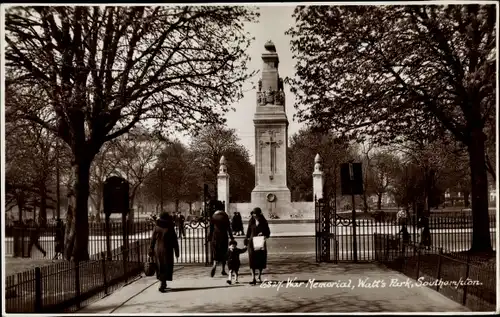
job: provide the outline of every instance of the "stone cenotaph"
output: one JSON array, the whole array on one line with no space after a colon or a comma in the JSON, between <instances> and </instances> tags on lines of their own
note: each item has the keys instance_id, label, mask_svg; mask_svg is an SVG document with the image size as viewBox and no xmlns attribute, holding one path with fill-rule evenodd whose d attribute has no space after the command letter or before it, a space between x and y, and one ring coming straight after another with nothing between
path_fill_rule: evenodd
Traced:
<instances>
[{"instance_id":1,"label":"stone cenotaph","mask_svg":"<svg viewBox=\"0 0 500 317\"><path fill-rule=\"evenodd\" d=\"M265 215L269 215L271 218L275 215L288 218L288 213L293 212L293 208L291 204L291 194L287 184L287 167L288 123L285 108L285 98L283 81L278 72L279 58L273 43L269 40L265 45L266 50L262 55L263 66L256 99L257 103L253 121L255 130L255 182L256 186L253 190L251 196L252 205L260 207Z\"/></svg>"}]
</instances>

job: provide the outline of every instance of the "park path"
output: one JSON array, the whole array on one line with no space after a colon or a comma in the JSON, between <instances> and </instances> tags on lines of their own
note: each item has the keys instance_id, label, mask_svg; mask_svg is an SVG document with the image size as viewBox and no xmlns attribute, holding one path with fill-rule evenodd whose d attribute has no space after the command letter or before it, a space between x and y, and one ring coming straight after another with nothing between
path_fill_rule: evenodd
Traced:
<instances>
[{"instance_id":1,"label":"park path","mask_svg":"<svg viewBox=\"0 0 500 317\"><path fill-rule=\"evenodd\" d=\"M158 292L158 281L153 277L144 277L106 297L84 308L77 313L120 314L146 314L159 313L168 314L191 313L279 313L306 312L327 313L340 312L344 313L355 312L466 312L470 310L428 288L416 286L414 281L399 273L387 269L376 264L318 264L307 258L296 256L272 256L263 277L265 283L255 286L248 285L250 275L245 259L242 266L239 284L227 285L223 276L218 272L214 278L209 278L209 268L200 266L177 266L173 281L169 283L169 290L166 294ZM282 282L279 288L269 284ZM296 285L287 282L295 279Z\"/></svg>"}]
</instances>

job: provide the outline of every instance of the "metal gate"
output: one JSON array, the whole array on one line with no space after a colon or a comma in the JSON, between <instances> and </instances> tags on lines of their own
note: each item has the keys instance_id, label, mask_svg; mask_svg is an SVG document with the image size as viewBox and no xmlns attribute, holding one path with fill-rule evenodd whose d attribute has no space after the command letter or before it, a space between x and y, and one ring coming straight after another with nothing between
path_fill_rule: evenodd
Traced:
<instances>
[{"instance_id":1,"label":"metal gate","mask_svg":"<svg viewBox=\"0 0 500 317\"><path fill-rule=\"evenodd\" d=\"M209 233L211 229L211 217L215 211L215 200L212 199L208 191L208 187L205 183L203 198L203 210L201 215L195 219L185 222L181 233L176 225L176 229L179 239L180 256L177 260L177 263L188 264L197 264L212 265L212 253Z\"/></svg>"},{"instance_id":2,"label":"metal gate","mask_svg":"<svg viewBox=\"0 0 500 317\"><path fill-rule=\"evenodd\" d=\"M356 239L355 230L353 234L352 228L354 223L351 218L339 216L337 213L335 201L324 198L320 199L315 199L315 220L316 262L329 262L338 263L338 261L358 261L354 255L356 252L352 246L353 242L357 244Z\"/></svg>"},{"instance_id":3,"label":"metal gate","mask_svg":"<svg viewBox=\"0 0 500 317\"><path fill-rule=\"evenodd\" d=\"M205 254L205 265L211 265L212 261L212 257L211 244L209 240L209 233L211 222L211 217L215 211L215 205L209 194L208 190L208 186L206 183L204 186L204 211L202 219L200 219L200 224L204 228Z\"/></svg>"}]
</instances>

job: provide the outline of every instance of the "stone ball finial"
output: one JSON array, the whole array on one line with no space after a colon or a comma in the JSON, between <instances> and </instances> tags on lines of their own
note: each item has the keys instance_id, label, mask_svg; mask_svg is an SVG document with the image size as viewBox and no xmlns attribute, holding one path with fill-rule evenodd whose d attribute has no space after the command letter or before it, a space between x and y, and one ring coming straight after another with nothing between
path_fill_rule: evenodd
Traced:
<instances>
[{"instance_id":1,"label":"stone ball finial","mask_svg":"<svg viewBox=\"0 0 500 317\"><path fill-rule=\"evenodd\" d=\"M270 40L266 42L264 46L266 50L272 52L276 52L276 49L274 43Z\"/></svg>"},{"instance_id":2,"label":"stone ball finial","mask_svg":"<svg viewBox=\"0 0 500 317\"><path fill-rule=\"evenodd\" d=\"M321 164L322 162L322 160L319 154L319 153L315 156L314 163L315 161L314 170L316 172L321 172L322 168Z\"/></svg>"},{"instance_id":3,"label":"stone ball finial","mask_svg":"<svg viewBox=\"0 0 500 317\"><path fill-rule=\"evenodd\" d=\"M318 152L317 155L315 157L314 162L317 163L322 163L322 160Z\"/></svg>"},{"instance_id":4,"label":"stone ball finial","mask_svg":"<svg viewBox=\"0 0 500 317\"><path fill-rule=\"evenodd\" d=\"M220 165L219 172L222 173L227 173L226 160L224 156L222 156L220 160Z\"/></svg>"}]
</instances>

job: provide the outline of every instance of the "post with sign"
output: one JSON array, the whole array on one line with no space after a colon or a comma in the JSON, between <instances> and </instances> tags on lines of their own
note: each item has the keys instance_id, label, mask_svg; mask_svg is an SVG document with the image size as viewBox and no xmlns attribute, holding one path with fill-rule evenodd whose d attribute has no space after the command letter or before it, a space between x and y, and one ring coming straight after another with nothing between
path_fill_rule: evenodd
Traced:
<instances>
[{"instance_id":1,"label":"post with sign","mask_svg":"<svg viewBox=\"0 0 500 317\"><path fill-rule=\"evenodd\" d=\"M128 228L126 219L129 211L129 182L123 178L115 176L112 176L105 180L103 191L103 204L106 220L105 219L106 235L106 250L108 259L111 259L110 222L110 215L114 213L120 213L122 216L122 222L123 244L126 253L128 253L128 237L127 228ZM127 254L123 254L124 258L127 258Z\"/></svg>"},{"instance_id":2,"label":"post with sign","mask_svg":"<svg viewBox=\"0 0 500 317\"><path fill-rule=\"evenodd\" d=\"M351 195L352 201L352 232L353 254L353 258L354 262L357 262L357 235L356 230L357 226L356 219L355 195L359 195L363 194L363 188L362 167L361 163L350 162L341 164L341 183L342 195Z\"/></svg>"}]
</instances>

